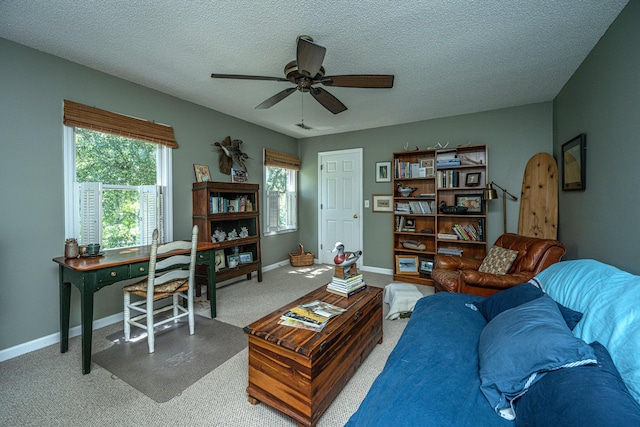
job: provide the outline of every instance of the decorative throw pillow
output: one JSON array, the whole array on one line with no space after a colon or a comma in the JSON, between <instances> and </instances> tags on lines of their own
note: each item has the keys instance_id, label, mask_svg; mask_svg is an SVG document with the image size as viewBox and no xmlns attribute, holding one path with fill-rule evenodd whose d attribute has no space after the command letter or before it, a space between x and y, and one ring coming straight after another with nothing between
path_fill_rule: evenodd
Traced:
<instances>
[{"instance_id":1,"label":"decorative throw pillow","mask_svg":"<svg viewBox=\"0 0 640 427\"><path fill-rule=\"evenodd\" d=\"M520 426L551 426L555 425L568 426L621 426L640 425L640 404L632 397L613 362L607 349L597 341L591 344L598 361L597 365L590 365L550 372L530 387L529 391L515 402L516 424Z\"/></svg>"},{"instance_id":2,"label":"decorative throw pillow","mask_svg":"<svg viewBox=\"0 0 640 427\"><path fill-rule=\"evenodd\" d=\"M494 317L507 310L541 297L546 294L536 285L534 281L512 287L488 297L481 301L473 303L483 316L487 322L490 322ZM568 326L572 331L583 316L583 313L578 312L564 306L556 302L565 321Z\"/></svg>"},{"instance_id":3,"label":"decorative throw pillow","mask_svg":"<svg viewBox=\"0 0 640 427\"><path fill-rule=\"evenodd\" d=\"M481 334L479 344L479 373L481 381L481 390L495 411L504 418L511 419L515 417L512 402L527 392L528 388L542 377L547 372L559 369L597 363L593 348L580 339L573 336L561 315L556 303L547 294L539 298L502 313L486 325Z\"/></svg>"},{"instance_id":4,"label":"decorative throw pillow","mask_svg":"<svg viewBox=\"0 0 640 427\"><path fill-rule=\"evenodd\" d=\"M496 246L493 246L483 261L478 271L481 272L493 274L506 274L515 260L519 252L517 251Z\"/></svg>"}]
</instances>

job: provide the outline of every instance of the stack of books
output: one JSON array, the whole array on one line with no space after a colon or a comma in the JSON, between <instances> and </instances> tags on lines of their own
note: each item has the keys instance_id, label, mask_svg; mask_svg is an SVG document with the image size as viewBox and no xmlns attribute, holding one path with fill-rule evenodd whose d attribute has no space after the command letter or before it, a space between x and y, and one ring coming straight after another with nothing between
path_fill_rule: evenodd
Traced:
<instances>
[{"instance_id":1,"label":"stack of books","mask_svg":"<svg viewBox=\"0 0 640 427\"><path fill-rule=\"evenodd\" d=\"M293 307L283 314L280 319L279 324L310 330L318 332L322 330L328 321L333 317L338 315L346 310L322 301L316 300L309 303Z\"/></svg>"},{"instance_id":2,"label":"stack of books","mask_svg":"<svg viewBox=\"0 0 640 427\"><path fill-rule=\"evenodd\" d=\"M452 256L462 256L463 251L461 250L463 249L456 248L450 247L452 248L445 247L447 248L438 248L438 253L440 254Z\"/></svg>"},{"instance_id":3,"label":"stack of books","mask_svg":"<svg viewBox=\"0 0 640 427\"><path fill-rule=\"evenodd\" d=\"M327 292L333 293L345 297L349 297L362 290L366 288L366 284L364 281L362 273L343 278L341 278L334 276L331 281L326 288Z\"/></svg>"}]
</instances>

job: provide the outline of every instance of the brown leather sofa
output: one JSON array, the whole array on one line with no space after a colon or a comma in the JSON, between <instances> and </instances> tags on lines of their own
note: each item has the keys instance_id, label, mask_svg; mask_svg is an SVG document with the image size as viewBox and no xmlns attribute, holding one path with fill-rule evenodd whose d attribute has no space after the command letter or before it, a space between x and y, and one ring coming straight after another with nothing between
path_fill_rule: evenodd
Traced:
<instances>
[{"instance_id":1,"label":"brown leather sofa","mask_svg":"<svg viewBox=\"0 0 640 427\"><path fill-rule=\"evenodd\" d=\"M518 254L507 274L501 275L479 272L478 270L483 260L452 256L436 255L431 277L434 281L435 291L457 292L485 296L489 296L507 288L526 282L550 265L560 261L566 250L563 244L557 240L533 238L510 233L505 233L496 240L495 245L508 249L517 250Z\"/></svg>"}]
</instances>

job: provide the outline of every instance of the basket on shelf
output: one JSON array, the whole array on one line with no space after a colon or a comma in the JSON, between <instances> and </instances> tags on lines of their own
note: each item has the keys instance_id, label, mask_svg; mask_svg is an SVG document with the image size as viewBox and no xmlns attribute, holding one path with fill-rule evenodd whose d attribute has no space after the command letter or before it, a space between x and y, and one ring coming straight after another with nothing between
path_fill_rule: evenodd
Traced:
<instances>
[{"instance_id":1,"label":"basket on shelf","mask_svg":"<svg viewBox=\"0 0 640 427\"><path fill-rule=\"evenodd\" d=\"M314 264L314 254L311 252L307 252L305 253L303 245L299 243L297 252L290 252L289 254L290 262L291 266L296 267L308 266Z\"/></svg>"}]
</instances>

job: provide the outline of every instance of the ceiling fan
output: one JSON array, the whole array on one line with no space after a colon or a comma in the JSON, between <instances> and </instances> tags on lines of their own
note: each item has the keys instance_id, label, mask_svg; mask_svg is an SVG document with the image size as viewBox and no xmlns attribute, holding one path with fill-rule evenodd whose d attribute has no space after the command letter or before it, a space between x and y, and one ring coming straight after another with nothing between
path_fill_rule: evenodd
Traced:
<instances>
[{"instance_id":1,"label":"ceiling fan","mask_svg":"<svg viewBox=\"0 0 640 427\"><path fill-rule=\"evenodd\" d=\"M297 37L297 53L296 60L292 61L285 65L284 70L285 77L276 77L245 75L225 74L212 73L211 78L276 81L293 83L295 86L286 89L274 95L255 107L259 109L269 108L281 101L297 90L301 92L309 92L321 105L335 115L348 109L346 106L334 96L321 87L315 87L318 83L326 86L360 88L393 88L394 75L367 74L325 76L325 70L322 64L327 49L315 43L310 36L301 35Z\"/></svg>"}]
</instances>

